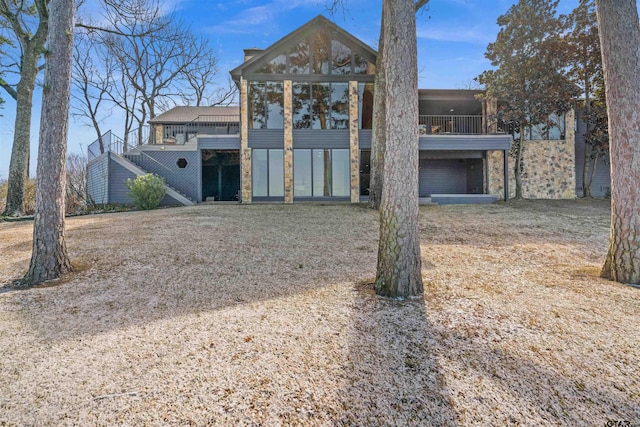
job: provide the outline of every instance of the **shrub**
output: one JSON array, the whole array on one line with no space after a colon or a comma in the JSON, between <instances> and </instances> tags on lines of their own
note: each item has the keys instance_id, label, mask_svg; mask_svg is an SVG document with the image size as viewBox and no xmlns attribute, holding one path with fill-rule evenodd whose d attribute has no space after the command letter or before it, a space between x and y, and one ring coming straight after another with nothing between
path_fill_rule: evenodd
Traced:
<instances>
[{"instance_id":1,"label":"shrub","mask_svg":"<svg viewBox=\"0 0 640 427\"><path fill-rule=\"evenodd\" d=\"M126 184L130 191L129 194L135 205L140 209L147 210L156 208L165 195L164 179L152 173L144 175L137 176L135 180L128 179Z\"/></svg>"}]
</instances>

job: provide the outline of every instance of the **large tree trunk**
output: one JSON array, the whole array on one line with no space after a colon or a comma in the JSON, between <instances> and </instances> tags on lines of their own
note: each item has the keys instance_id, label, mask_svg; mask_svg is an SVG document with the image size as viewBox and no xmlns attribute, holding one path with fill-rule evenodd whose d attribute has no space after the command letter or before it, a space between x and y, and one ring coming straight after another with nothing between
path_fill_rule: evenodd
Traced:
<instances>
[{"instance_id":1,"label":"large tree trunk","mask_svg":"<svg viewBox=\"0 0 640 427\"><path fill-rule=\"evenodd\" d=\"M640 189L637 185L640 181L640 156L637 151L640 144L640 81L640 30L636 0L596 0L604 73L609 125L611 168L611 226L609 250L601 273L602 277L625 283L640 283Z\"/></svg>"},{"instance_id":2,"label":"large tree trunk","mask_svg":"<svg viewBox=\"0 0 640 427\"><path fill-rule=\"evenodd\" d=\"M65 238L65 208L66 156L68 132L68 123L73 35L73 23L74 9L73 0L50 0L50 10L49 47L46 67L40 130L37 173L36 202L32 259L24 281L31 285L56 278L72 269L67 253Z\"/></svg>"},{"instance_id":3,"label":"large tree trunk","mask_svg":"<svg viewBox=\"0 0 640 427\"><path fill-rule=\"evenodd\" d=\"M385 72L383 64L385 20L385 9L383 4L378 54L377 58L374 88L373 111L373 123L370 160L370 173L369 196L368 206L373 209L379 210L382 196L383 184L385 139L385 100L384 96L385 78Z\"/></svg>"},{"instance_id":4,"label":"large tree trunk","mask_svg":"<svg viewBox=\"0 0 640 427\"><path fill-rule=\"evenodd\" d=\"M8 190L4 214L10 216L19 216L24 214L24 199L26 184L29 173L30 145L30 135L33 95L38 68L38 59L42 53L47 34L48 22L48 12L45 0L34 0L39 21L37 29L33 35L23 27L22 16L23 12L12 12L6 7L2 7L2 15L11 31L15 33L20 44L21 53L20 64L20 79L15 90L2 85L16 101L16 116L14 130L14 137L8 177Z\"/></svg>"},{"instance_id":5,"label":"large tree trunk","mask_svg":"<svg viewBox=\"0 0 640 427\"><path fill-rule=\"evenodd\" d=\"M386 78L384 88L386 103L385 119L386 141L384 154L385 164L383 175L383 186L380 210L380 232L376 284L376 292L381 295L393 297L405 297L419 295L423 292L418 224L418 102L416 25L414 4L413 0L384 0L383 8L384 22L383 66Z\"/></svg>"},{"instance_id":6,"label":"large tree trunk","mask_svg":"<svg viewBox=\"0 0 640 427\"><path fill-rule=\"evenodd\" d=\"M23 54L21 62L21 77L16 89L16 113L13 142L8 177L8 189L4 215L13 216L21 216L24 212L24 199L26 184L28 178L30 150L30 134L33 98L36 78L38 72L37 63L40 51L27 50Z\"/></svg>"}]
</instances>

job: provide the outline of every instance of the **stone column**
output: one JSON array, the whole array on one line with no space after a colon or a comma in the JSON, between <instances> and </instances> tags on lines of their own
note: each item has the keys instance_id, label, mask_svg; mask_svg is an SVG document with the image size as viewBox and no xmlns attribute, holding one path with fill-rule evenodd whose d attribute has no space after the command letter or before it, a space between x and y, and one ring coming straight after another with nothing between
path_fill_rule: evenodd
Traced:
<instances>
[{"instance_id":1,"label":"stone column","mask_svg":"<svg viewBox=\"0 0 640 427\"><path fill-rule=\"evenodd\" d=\"M154 132L154 137L153 144L162 144L164 143L163 138L163 125L161 124L155 124L154 126L153 124Z\"/></svg>"},{"instance_id":2,"label":"stone column","mask_svg":"<svg viewBox=\"0 0 640 427\"><path fill-rule=\"evenodd\" d=\"M252 152L248 145L248 101L248 82L241 77L240 92L240 114L241 128L240 132L241 144L240 152L241 160L241 185L242 203L252 203Z\"/></svg>"},{"instance_id":3,"label":"stone column","mask_svg":"<svg viewBox=\"0 0 640 427\"><path fill-rule=\"evenodd\" d=\"M285 80L284 83L284 199L285 203L293 203L294 188L293 177L293 123L292 84L292 80Z\"/></svg>"},{"instance_id":4,"label":"stone column","mask_svg":"<svg viewBox=\"0 0 640 427\"><path fill-rule=\"evenodd\" d=\"M349 115L350 143L350 163L351 203L360 203L360 189L359 166L359 142L358 137L359 125L358 102L358 81L349 81Z\"/></svg>"}]
</instances>

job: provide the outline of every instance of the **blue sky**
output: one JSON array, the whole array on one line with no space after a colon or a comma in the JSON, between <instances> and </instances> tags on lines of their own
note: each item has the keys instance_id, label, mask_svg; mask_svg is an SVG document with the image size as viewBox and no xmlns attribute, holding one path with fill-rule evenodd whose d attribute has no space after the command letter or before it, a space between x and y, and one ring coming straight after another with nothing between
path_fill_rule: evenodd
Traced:
<instances>
[{"instance_id":1,"label":"blue sky","mask_svg":"<svg viewBox=\"0 0 640 427\"><path fill-rule=\"evenodd\" d=\"M207 37L219 57L219 77L223 82L228 77L228 71L241 63L243 56L242 49L250 47L265 48L319 14L323 14L352 34L373 47L377 47L380 22L381 2L368 0L345 0L346 9L332 16L326 11L326 0L236 0L226 1L172 0L175 8L191 26L193 31ZM474 77L491 66L484 56L487 44L495 40L498 29L495 21L515 2L506 0L432 0L427 9L417 14L418 55L420 88L468 88ZM8 174L15 113L15 104L3 93L6 102L0 116L0 179L6 178ZM80 152L96 138L92 130L71 117L69 129L69 151ZM40 113L40 90L35 96L32 132L31 175L35 174ZM122 128L119 115L114 114L103 122L103 129L113 128L116 133ZM560 0L559 13L568 13L578 4L578 0Z\"/></svg>"}]
</instances>

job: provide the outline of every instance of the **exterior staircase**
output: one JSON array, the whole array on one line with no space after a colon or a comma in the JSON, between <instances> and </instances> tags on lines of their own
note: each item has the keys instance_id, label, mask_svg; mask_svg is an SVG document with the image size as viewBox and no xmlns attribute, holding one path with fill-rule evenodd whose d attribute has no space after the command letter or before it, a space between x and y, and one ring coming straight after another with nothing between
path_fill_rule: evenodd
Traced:
<instances>
[{"instance_id":1,"label":"exterior staircase","mask_svg":"<svg viewBox=\"0 0 640 427\"><path fill-rule=\"evenodd\" d=\"M150 173L138 164L135 160L139 161L140 157L146 154L138 152L124 153L121 155L111 151L111 159L121 166L138 176L144 175ZM191 198L166 182L166 176L165 178L165 184L166 194L180 203L186 206L191 206L197 203Z\"/></svg>"}]
</instances>

